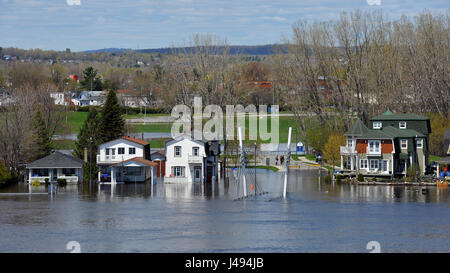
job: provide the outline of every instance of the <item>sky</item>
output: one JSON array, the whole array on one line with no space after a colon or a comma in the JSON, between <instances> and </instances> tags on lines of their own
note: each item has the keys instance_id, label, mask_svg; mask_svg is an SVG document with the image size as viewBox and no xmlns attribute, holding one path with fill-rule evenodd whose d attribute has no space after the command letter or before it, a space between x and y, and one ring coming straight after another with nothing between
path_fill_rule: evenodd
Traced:
<instances>
[{"instance_id":1,"label":"sky","mask_svg":"<svg viewBox=\"0 0 450 273\"><path fill-rule=\"evenodd\" d=\"M402 14L413 16L425 10L433 12L446 12L450 7L450 0L334 0L164 0L0 0L0 47L17 47L25 49L35 48L61 50L69 48L73 51L79 51L106 48L131 48L135 49L156 48L175 46L187 46L193 35L211 33L233 45L262 45L282 42L283 38L289 38L292 33L292 25L299 20L318 21L325 21L337 19L342 11L352 11L358 8L362 11L380 9L392 19L396 19Z\"/></svg>"}]
</instances>

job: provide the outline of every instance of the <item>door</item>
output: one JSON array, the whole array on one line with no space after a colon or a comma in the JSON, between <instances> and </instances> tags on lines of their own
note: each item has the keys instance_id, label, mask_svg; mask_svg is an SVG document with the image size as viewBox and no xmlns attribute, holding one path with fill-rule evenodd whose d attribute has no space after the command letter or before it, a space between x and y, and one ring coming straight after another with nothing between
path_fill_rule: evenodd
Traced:
<instances>
[{"instance_id":1,"label":"door","mask_svg":"<svg viewBox=\"0 0 450 273\"><path fill-rule=\"evenodd\" d=\"M195 167L194 170L194 182L201 182L201 168L197 167Z\"/></svg>"},{"instance_id":2,"label":"door","mask_svg":"<svg viewBox=\"0 0 450 273\"><path fill-rule=\"evenodd\" d=\"M57 173L57 169L53 169L52 173L52 177L51 181L57 181L57 177L58 177Z\"/></svg>"}]
</instances>

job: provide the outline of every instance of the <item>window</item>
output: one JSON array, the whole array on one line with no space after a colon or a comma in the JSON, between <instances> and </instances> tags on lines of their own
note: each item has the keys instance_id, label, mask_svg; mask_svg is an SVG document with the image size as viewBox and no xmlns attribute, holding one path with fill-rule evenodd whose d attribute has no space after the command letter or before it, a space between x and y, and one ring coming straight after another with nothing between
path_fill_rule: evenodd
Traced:
<instances>
[{"instance_id":1,"label":"window","mask_svg":"<svg viewBox=\"0 0 450 273\"><path fill-rule=\"evenodd\" d=\"M105 151L105 154L108 155L110 154L110 149L107 148Z\"/></svg>"},{"instance_id":2,"label":"window","mask_svg":"<svg viewBox=\"0 0 450 273\"><path fill-rule=\"evenodd\" d=\"M361 159L360 162L360 169L367 169L368 167L368 160L366 159Z\"/></svg>"},{"instance_id":3,"label":"window","mask_svg":"<svg viewBox=\"0 0 450 273\"><path fill-rule=\"evenodd\" d=\"M33 169L32 173L33 177L36 176L41 176L39 177L45 176L49 176L49 169Z\"/></svg>"},{"instance_id":4,"label":"window","mask_svg":"<svg viewBox=\"0 0 450 273\"><path fill-rule=\"evenodd\" d=\"M421 148L419 149L423 148L423 139L417 139L417 148Z\"/></svg>"},{"instance_id":5,"label":"window","mask_svg":"<svg viewBox=\"0 0 450 273\"><path fill-rule=\"evenodd\" d=\"M113 148L114 149L108 148L106 150L106 155L115 155L115 149Z\"/></svg>"},{"instance_id":6,"label":"window","mask_svg":"<svg viewBox=\"0 0 450 273\"><path fill-rule=\"evenodd\" d=\"M399 124L399 128L402 129L406 129L406 122L404 121L400 121Z\"/></svg>"},{"instance_id":7,"label":"window","mask_svg":"<svg viewBox=\"0 0 450 273\"><path fill-rule=\"evenodd\" d=\"M371 140L373 141L369 141L369 152L372 153L380 153L380 142L378 139L377 141Z\"/></svg>"},{"instance_id":8,"label":"window","mask_svg":"<svg viewBox=\"0 0 450 273\"><path fill-rule=\"evenodd\" d=\"M136 149L134 148L129 148L129 154L136 154Z\"/></svg>"},{"instance_id":9,"label":"window","mask_svg":"<svg viewBox=\"0 0 450 273\"><path fill-rule=\"evenodd\" d=\"M370 162L370 169L373 170L377 170L379 167L379 160L377 159L371 159Z\"/></svg>"},{"instance_id":10,"label":"window","mask_svg":"<svg viewBox=\"0 0 450 273\"><path fill-rule=\"evenodd\" d=\"M382 122L373 122L373 129L381 129L382 127Z\"/></svg>"},{"instance_id":11,"label":"window","mask_svg":"<svg viewBox=\"0 0 450 273\"><path fill-rule=\"evenodd\" d=\"M407 139L401 139L400 141L401 145L401 149L407 149L407 143L408 143Z\"/></svg>"},{"instance_id":12,"label":"window","mask_svg":"<svg viewBox=\"0 0 450 273\"><path fill-rule=\"evenodd\" d=\"M173 168L173 173L175 177L184 177L184 167L180 166L171 167Z\"/></svg>"},{"instance_id":13,"label":"window","mask_svg":"<svg viewBox=\"0 0 450 273\"><path fill-rule=\"evenodd\" d=\"M76 169L74 168L64 168L63 167L62 172L65 176L68 176L75 175L76 171Z\"/></svg>"},{"instance_id":14,"label":"window","mask_svg":"<svg viewBox=\"0 0 450 273\"><path fill-rule=\"evenodd\" d=\"M385 172L389 171L388 170L388 160L382 160L382 164L381 168L382 166L382 171Z\"/></svg>"},{"instance_id":15,"label":"window","mask_svg":"<svg viewBox=\"0 0 450 273\"><path fill-rule=\"evenodd\" d=\"M141 174L141 167L125 167L124 169L124 173L127 175L132 176L140 176Z\"/></svg>"},{"instance_id":16,"label":"window","mask_svg":"<svg viewBox=\"0 0 450 273\"><path fill-rule=\"evenodd\" d=\"M199 154L199 148L197 147L193 147L193 156L198 156Z\"/></svg>"},{"instance_id":17,"label":"window","mask_svg":"<svg viewBox=\"0 0 450 273\"><path fill-rule=\"evenodd\" d=\"M347 147L351 148L353 145L353 140L351 138L347 138Z\"/></svg>"},{"instance_id":18,"label":"window","mask_svg":"<svg viewBox=\"0 0 450 273\"><path fill-rule=\"evenodd\" d=\"M118 154L125 154L125 148L118 148Z\"/></svg>"},{"instance_id":19,"label":"window","mask_svg":"<svg viewBox=\"0 0 450 273\"><path fill-rule=\"evenodd\" d=\"M177 157L181 157L181 146L175 146L174 151L174 156Z\"/></svg>"}]
</instances>

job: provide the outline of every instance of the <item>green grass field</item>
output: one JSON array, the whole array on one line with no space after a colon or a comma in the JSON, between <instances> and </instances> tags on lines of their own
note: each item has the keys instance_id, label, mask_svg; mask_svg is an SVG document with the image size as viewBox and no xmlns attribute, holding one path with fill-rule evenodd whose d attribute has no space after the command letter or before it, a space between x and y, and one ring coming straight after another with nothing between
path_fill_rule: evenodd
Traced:
<instances>
[{"instance_id":1,"label":"green grass field","mask_svg":"<svg viewBox=\"0 0 450 273\"><path fill-rule=\"evenodd\" d=\"M430 155L429 157L429 161L430 163L434 161L440 160L441 158L441 157L433 155Z\"/></svg>"},{"instance_id":2,"label":"green grass field","mask_svg":"<svg viewBox=\"0 0 450 273\"><path fill-rule=\"evenodd\" d=\"M68 134L72 133L77 134L82 126L89 112L68 112L67 117L67 124L66 121L65 113L63 119L63 126L55 133L60 134ZM157 132L162 133L171 131L172 123L148 123L146 124L131 124L129 129L131 133L150 132ZM291 116L281 116L279 119L279 143L286 143L288 139L288 127L295 127L295 119ZM267 130L271 132L271 119L266 117L257 119L258 129L262 122L267 122ZM245 125L245 133L246 139L249 139L249 118L246 116ZM256 141L257 144L271 142L271 140L262 140L258 132L258 137ZM124 118L136 118L143 117L142 113L137 115L124 115ZM235 134L235 139L237 140L237 121L236 117L234 122ZM295 136L295 130L293 130L291 143L297 140ZM163 116L168 114L150 114L146 116ZM255 142L255 140L246 140L246 144ZM225 124L225 118L224 120L224 126Z\"/></svg>"}]
</instances>

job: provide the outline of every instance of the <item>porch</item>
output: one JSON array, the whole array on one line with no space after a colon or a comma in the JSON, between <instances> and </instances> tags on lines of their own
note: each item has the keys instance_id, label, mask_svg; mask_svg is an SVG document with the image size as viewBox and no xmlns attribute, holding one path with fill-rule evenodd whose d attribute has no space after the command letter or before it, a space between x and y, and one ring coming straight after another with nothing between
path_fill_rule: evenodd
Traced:
<instances>
[{"instance_id":1,"label":"porch","mask_svg":"<svg viewBox=\"0 0 450 273\"><path fill-rule=\"evenodd\" d=\"M111 165L99 165L98 182L103 183L130 183L145 182L153 180L156 181L156 169L157 164L153 162L147 160L134 158L126 161L121 162Z\"/></svg>"},{"instance_id":2,"label":"porch","mask_svg":"<svg viewBox=\"0 0 450 273\"><path fill-rule=\"evenodd\" d=\"M77 183L81 181L82 173L82 169L72 168L29 168L28 173L28 183L32 183L37 179L41 183L45 183L46 179L50 182L57 182L58 179L65 179L67 183Z\"/></svg>"}]
</instances>

